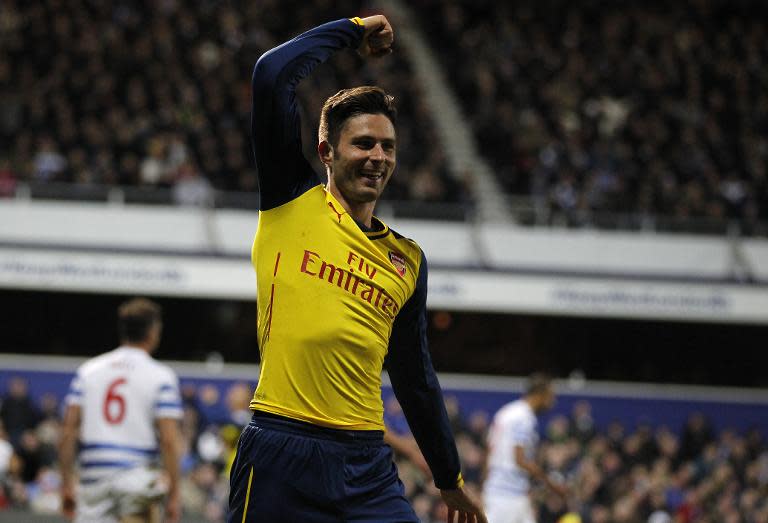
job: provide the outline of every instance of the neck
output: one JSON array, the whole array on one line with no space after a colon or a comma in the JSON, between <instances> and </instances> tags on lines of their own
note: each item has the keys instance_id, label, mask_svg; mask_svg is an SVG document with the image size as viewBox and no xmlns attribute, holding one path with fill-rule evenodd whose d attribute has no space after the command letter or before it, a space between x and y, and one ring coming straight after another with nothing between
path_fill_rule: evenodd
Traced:
<instances>
[{"instance_id":1,"label":"neck","mask_svg":"<svg viewBox=\"0 0 768 523\"><path fill-rule=\"evenodd\" d=\"M122 341L121 344L123 346L140 349L148 353L152 353L152 345L148 342L136 342Z\"/></svg>"},{"instance_id":2,"label":"neck","mask_svg":"<svg viewBox=\"0 0 768 523\"><path fill-rule=\"evenodd\" d=\"M376 201L366 202L350 202L343 196L333 182L329 179L328 189L331 193L339 202L347 213L357 222L363 224L367 227L372 227L373 212L375 207Z\"/></svg>"}]
</instances>

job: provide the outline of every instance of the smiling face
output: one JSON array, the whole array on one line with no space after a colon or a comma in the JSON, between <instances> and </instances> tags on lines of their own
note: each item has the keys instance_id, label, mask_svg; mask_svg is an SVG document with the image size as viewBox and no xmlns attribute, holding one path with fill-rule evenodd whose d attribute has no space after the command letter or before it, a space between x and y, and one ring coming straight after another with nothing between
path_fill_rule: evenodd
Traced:
<instances>
[{"instance_id":1,"label":"smiling face","mask_svg":"<svg viewBox=\"0 0 768 523\"><path fill-rule=\"evenodd\" d=\"M321 159L326 166L329 178L328 189L354 218L369 225L375 203L379 198L394 170L396 162L396 138L394 126L391 120L383 114L361 114L348 118L344 123L335 146L326 141L319 143L318 151Z\"/></svg>"}]
</instances>

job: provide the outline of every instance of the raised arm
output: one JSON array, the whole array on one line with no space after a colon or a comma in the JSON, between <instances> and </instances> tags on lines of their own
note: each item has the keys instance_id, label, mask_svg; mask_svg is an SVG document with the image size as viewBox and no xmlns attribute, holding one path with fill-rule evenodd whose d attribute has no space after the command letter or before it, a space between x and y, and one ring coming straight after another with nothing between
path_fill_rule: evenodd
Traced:
<instances>
[{"instance_id":1,"label":"raised arm","mask_svg":"<svg viewBox=\"0 0 768 523\"><path fill-rule=\"evenodd\" d=\"M428 348L426 333L427 262L423 254L415 292L401 310L394 323L386 363L393 390L402 407L410 428L432 472L435 484L441 490L441 494L449 509L450 514L457 512L465 517L475 516L477 522L484 523L486 519L479 504L464 491L460 470L460 461L446 411L441 388L434 370Z\"/></svg>"},{"instance_id":2,"label":"raised arm","mask_svg":"<svg viewBox=\"0 0 768 523\"><path fill-rule=\"evenodd\" d=\"M319 26L267 52L257 61L252 78L252 142L258 170L260 189L260 210L271 209L289 201L319 183L319 179L302 153L300 116L296 96L296 87L301 80L312 72L315 67L326 60L337 50L348 47L358 48L364 35L363 23L359 20L342 19Z\"/></svg>"}]
</instances>

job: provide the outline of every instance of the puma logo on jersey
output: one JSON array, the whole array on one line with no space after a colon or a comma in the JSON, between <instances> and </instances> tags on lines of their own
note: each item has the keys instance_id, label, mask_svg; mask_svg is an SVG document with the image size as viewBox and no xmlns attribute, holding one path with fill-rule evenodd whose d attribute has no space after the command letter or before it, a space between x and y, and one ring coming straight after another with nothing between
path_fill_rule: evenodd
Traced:
<instances>
[{"instance_id":1,"label":"puma logo on jersey","mask_svg":"<svg viewBox=\"0 0 768 523\"><path fill-rule=\"evenodd\" d=\"M345 213L337 211L335 207L332 202L331 203L329 200L328 205L335 214L337 215L338 219L338 223L341 223L342 215Z\"/></svg>"}]
</instances>

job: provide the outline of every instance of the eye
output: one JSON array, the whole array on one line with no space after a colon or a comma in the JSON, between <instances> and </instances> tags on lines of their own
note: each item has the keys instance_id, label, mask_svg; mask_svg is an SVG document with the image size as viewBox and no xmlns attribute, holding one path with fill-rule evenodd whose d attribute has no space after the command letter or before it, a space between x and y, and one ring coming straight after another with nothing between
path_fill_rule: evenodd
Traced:
<instances>
[{"instance_id":1,"label":"eye","mask_svg":"<svg viewBox=\"0 0 768 523\"><path fill-rule=\"evenodd\" d=\"M358 139L353 142L355 146L356 146L362 149L367 150L373 148L375 142L374 140L366 139Z\"/></svg>"}]
</instances>

